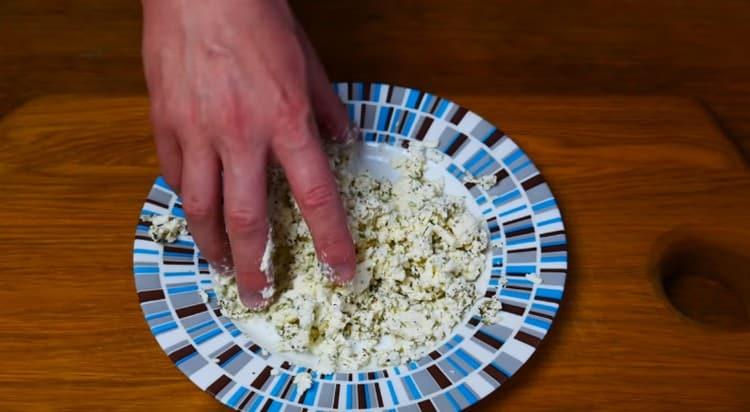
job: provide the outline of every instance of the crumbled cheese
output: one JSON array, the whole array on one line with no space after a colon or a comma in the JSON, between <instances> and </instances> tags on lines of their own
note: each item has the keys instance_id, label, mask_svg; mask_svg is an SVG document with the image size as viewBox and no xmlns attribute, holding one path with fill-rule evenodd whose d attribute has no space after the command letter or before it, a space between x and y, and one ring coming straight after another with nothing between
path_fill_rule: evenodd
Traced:
<instances>
[{"instance_id":1,"label":"crumbled cheese","mask_svg":"<svg viewBox=\"0 0 750 412\"><path fill-rule=\"evenodd\" d=\"M295 375L293 382L297 387L299 394L304 394L312 385L312 378L309 372L302 372Z\"/></svg>"},{"instance_id":2,"label":"crumbled cheese","mask_svg":"<svg viewBox=\"0 0 750 412\"><path fill-rule=\"evenodd\" d=\"M263 349L261 350L261 354L263 357L267 357L269 356L269 352L267 350Z\"/></svg>"},{"instance_id":3,"label":"crumbled cheese","mask_svg":"<svg viewBox=\"0 0 750 412\"><path fill-rule=\"evenodd\" d=\"M486 270L488 235L484 224L468 212L463 198L445 194L442 183L425 178L426 162L425 147L414 141L410 148L411 155L392 162L401 176L396 182L375 178L365 172L354 174L343 167L348 160L346 152L335 153L332 160L341 196L348 213L348 222L357 251L357 266L354 280L345 286L330 283L331 268L319 262L309 230L282 174L277 169L272 173L269 198L272 206L271 220L273 241L272 269L278 289L278 299L265 310L254 312L241 305L234 277L215 275L217 292L222 313L236 320L262 319L269 323L279 336L278 351L311 353L317 360L316 368L322 373L343 370L356 370L367 366L384 367L419 358L431 346L448 336L465 314L478 300L476 280Z\"/></svg>"},{"instance_id":4,"label":"crumbled cheese","mask_svg":"<svg viewBox=\"0 0 750 412\"><path fill-rule=\"evenodd\" d=\"M272 281L273 267L272 257L274 250L273 235L273 231L272 227L270 227L267 235L267 239L260 265L259 270L265 274L268 281ZM272 291L268 297L273 296L273 291ZM267 298L265 295L262 297Z\"/></svg>"},{"instance_id":5,"label":"crumbled cheese","mask_svg":"<svg viewBox=\"0 0 750 412\"><path fill-rule=\"evenodd\" d=\"M277 368L272 368L271 372L270 370L270 375L273 376L278 376L280 372L279 371Z\"/></svg>"},{"instance_id":6,"label":"crumbled cheese","mask_svg":"<svg viewBox=\"0 0 750 412\"><path fill-rule=\"evenodd\" d=\"M275 293L275 287L272 285L271 285L264 287L261 291L261 295L263 299L267 300L273 297Z\"/></svg>"},{"instance_id":7,"label":"crumbled cheese","mask_svg":"<svg viewBox=\"0 0 750 412\"><path fill-rule=\"evenodd\" d=\"M529 273L525 275L525 278L533 283L533 284L538 285L542 283L542 279L538 275L531 273Z\"/></svg>"},{"instance_id":8,"label":"crumbled cheese","mask_svg":"<svg viewBox=\"0 0 750 412\"><path fill-rule=\"evenodd\" d=\"M206 291L203 289L198 289L198 294L200 297L203 303L208 303L210 298Z\"/></svg>"},{"instance_id":9,"label":"crumbled cheese","mask_svg":"<svg viewBox=\"0 0 750 412\"><path fill-rule=\"evenodd\" d=\"M490 324L499 323L501 319L500 313L502 309L502 305L499 299L495 298L486 298L480 302L479 307L479 313L484 324Z\"/></svg>"},{"instance_id":10,"label":"crumbled cheese","mask_svg":"<svg viewBox=\"0 0 750 412\"><path fill-rule=\"evenodd\" d=\"M482 189L487 190L491 189L497 182L497 177L494 175L487 175L478 177L474 177L467 174L464 178L464 183L472 183L477 185L481 187Z\"/></svg>"},{"instance_id":11,"label":"crumbled cheese","mask_svg":"<svg viewBox=\"0 0 750 412\"><path fill-rule=\"evenodd\" d=\"M141 215L141 220L145 222L150 222L149 233L150 237L156 242L163 243L172 243L176 241L180 235L187 235L187 225L185 219L164 215Z\"/></svg>"}]
</instances>

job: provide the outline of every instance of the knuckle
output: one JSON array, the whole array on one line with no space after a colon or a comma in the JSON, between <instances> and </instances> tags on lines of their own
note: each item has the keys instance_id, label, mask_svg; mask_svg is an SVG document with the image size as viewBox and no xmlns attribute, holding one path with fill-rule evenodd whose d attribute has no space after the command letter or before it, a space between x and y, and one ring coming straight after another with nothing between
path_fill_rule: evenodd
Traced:
<instances>
[{"instance_id":1,"label":"knuckle","mask_svg":"<svg viewBox=\"0 0 750 412\"><path fill-rule=\"evenodd\" d=\"M300 130L305 124L312 112L309 102L306 96L298 93L292 93L286 92L281 95L279 104L277 110L277 118L281 129L285 131L293 131Z\"/></svg>"},{"instance_id":2,"label":"knuckle","mask_svg":"<svg viewBox=\"0 0 750 412\"><path fill-rule=\"evenodd\" d=\"M211 218L214 211L212 206L209 202L198 197L187 197L183 202L183 210L189 219L195 221L205 221Z\"/></svg>"},{"instance_id":3,"label":"knuckle","mask_svg":"<svg viewBox=\"0 0 750 412\"><path fill-rule=\"evenodd\" d=\"M304 210L318 210L328 208L333 208L338 198L338 195L332 186L323 184L324 185L315 185L305 190L301 195L299 200L301 208Z\"/></svg>"},{"instance_id":4,"label":"knuckle","mask_svg":"<svg viewBox=\"0 0 750 412\"><path fill-rule=\"evenodd\" d=\"M263 216L246 209L235 209L233 210L229 210L226 217L229 228L232 232L248 235L253 235L255 234L265 236L266 232L267 221Z\"/></svg>"}]
</instances>

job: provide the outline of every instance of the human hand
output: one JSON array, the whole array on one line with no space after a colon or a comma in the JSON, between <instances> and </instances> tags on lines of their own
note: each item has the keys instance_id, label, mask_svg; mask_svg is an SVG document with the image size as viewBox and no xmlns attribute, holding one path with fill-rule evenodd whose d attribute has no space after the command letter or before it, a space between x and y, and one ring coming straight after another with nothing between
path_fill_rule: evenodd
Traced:
<instances>
[{"instance_id":1,"label":"human hand","mask_svg":"<svg viewBox=\"0 0 750 412\"><path fill-rule=\"evenodd\" d=\"M345 282L355 275L355 253L337 187L319 138L318 129L337 140L349 140L353 137L346 112L331 87L321 63L285 1L263 0L144 0L143 59L151 102L151 113L157 150L164 179L181 194L190 230L203 255L215 266L234 264L241 300L250 308L259 309L270 303L259 293L274 281L259 270L269 228L267 216L267 166L275 158L284 170L293 193L313 236L318 258L332 268L336 281Z\"/></svg>"}]
</instances>

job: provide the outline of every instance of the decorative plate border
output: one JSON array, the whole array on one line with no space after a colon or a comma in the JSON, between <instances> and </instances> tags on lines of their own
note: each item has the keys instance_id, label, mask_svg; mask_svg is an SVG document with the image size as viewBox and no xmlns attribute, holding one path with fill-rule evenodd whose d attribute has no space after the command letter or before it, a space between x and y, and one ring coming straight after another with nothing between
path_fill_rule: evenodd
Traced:
<instances>
[{"instance_id":1,"label":"decorative plate border","mask_svg":"<svg viewBox=\"0 0 750 412\"><path fill-rule=\"evenodd\" d=\"M240 410L295 411L305 408L320 410L462 410L479 401L508 380L532 355L552 324L562 298L567 270L567 242L561 214L546 182L526 154L499 129L472 112L448 100L413 89L382 84L336 83L333 87L347 107L350 118L361 127L366 143L406 147L414 140L437 142L437 148L451 158L446 171L460 181L468 174L477 177L494 174L498 182L487 191L471 183L463 184L479 206L489 230L492 244L491 273L484 290L486 296L498 295L503 304L502 322L484 326L476 313L439 347L415 362L378 371L321 375L272 355L244 336L233 323L219 311L207 264L188 235L171 244L161 245L150 240L147 222L138 221L133 250L133 269L138 297L148 326L165 353L191 381L229 407ZM157 178L140 213L185 217L180 200L162 178ZM310 371L314 382L309 390L301 394L292 382L295 373ZM543 280L539 285L525 278L529 272ZM274 367L280 371L277 376L270 373ZM501 278L508 281L503 288Z\"/></svg>"}]
</instances>

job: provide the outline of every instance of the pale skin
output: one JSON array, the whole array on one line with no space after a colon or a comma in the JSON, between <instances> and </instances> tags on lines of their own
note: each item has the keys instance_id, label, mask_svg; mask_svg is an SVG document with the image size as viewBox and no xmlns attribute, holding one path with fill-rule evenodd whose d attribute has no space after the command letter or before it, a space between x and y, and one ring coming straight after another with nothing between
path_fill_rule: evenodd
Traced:
<instances>
[{"instance_id":1,"label":"pale skin","mask_svg":"<svg viewBox=\"0 0 750 412\"><path fill-rule=\"evenodd\" d=\"M354 138L345 110L332 89L322 65L286 2L282 0L143 0L143 60L151 102L151 114L157 151L164 179L181 195L190 230L203 255L217 268L235 267L242 302L250 308L259 309L271 303L259 293L274 281L259 269L269 230L267 200L267 167L276 161L284 170L295 198L311 231L319 260L333 268L335 282L351 281L355 270L355 253L338 190L321 143L321 135L342 141Z\"/></svg>"}]
</instances>

